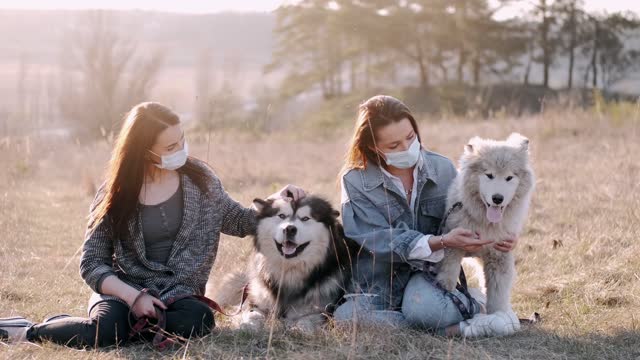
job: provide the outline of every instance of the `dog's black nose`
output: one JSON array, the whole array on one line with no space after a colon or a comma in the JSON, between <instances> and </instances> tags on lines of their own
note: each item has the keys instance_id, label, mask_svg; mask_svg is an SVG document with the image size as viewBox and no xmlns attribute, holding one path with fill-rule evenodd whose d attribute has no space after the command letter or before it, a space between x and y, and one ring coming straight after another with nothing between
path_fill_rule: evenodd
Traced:
<instances>
[{"instance_id":1,"label":"dog's black nose","mask_svg":"<svg viewBox=\"0 0 640 360\"><path fill-rule=\"evenodd\" d=\"M492 197L494 204L499 205L503 202L504 198L501 194L494 194Z\"/></svg>"},{"instance_id":2,"label":"dog's black nose","mask_svg":"<svg viewBox=\"0 0 640 360\"><path fill-rule=\"evenodd\" d=\"M297 232L297 228L293 225L288 225L285 229L285 234L289 237L295 236Z\"/></svg>"}]
</instances>

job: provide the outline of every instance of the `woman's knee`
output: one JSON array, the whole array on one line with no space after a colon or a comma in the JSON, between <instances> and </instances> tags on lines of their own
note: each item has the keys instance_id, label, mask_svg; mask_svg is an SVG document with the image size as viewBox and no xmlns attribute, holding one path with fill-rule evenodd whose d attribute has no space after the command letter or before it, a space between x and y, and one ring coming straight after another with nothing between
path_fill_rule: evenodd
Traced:
<instances>
[{"instance_id":1,"label":"woman's knee","mask_svg":"<svg viewBox=\"0 0 640 360\"><path fill-rule=\"evenodd\" d=\"M425 279L421 274L417 274L412 277L407 285L403 298L402 311L408 323L417 327L432 329L443 328L457 323L463 320L458 311L441 289L436 287Z\"/></svg>"},{"instance_id":2,"label":"woman's knee","mask_svg":"<svg viewBox=\"0 0 640 360\"><path fill-rule=\"evenodd\" d=\"M376 300L377 295L367 294L348 294L345 302L338 307L333 314L335 321L339 323L351 320L356 320L360 323L364 324L383 325L388 325L400 327L406 326L405 320L401 312L388 310L382 303Z\"/></svg>"},{"instance_id":3,"label":"woman's knee","mask_svg":"<svg viewBox=\"0 0 640 360\"><path fill-rule=\"evenodd\" d=\"M122 343L127 340L128 334L128 307L121 303L114 301L107 301L96 304L92 310L89 318L69 317L62 317L33 326L28 334L31 341L51 341L55 343L72 347L84 348L87 347L106 347Z\"/></svg>"},{"instance_id":4,"label":"woman's knee","mask_svg":"<svg viewBox=\"0 0 640 360\"><path fill-rule=\"evenodd\" d=\"M207 304L195 299L182 299L171 305L167 313L167 331L184 337L195 336L201 336L207 334L215 327L214 314Z\"/></svg>"},{"instance_id":5,"label":"woman's knee","mask_svg":"<svg viewBox=\"0 0 640 360\"><path fill-rule=\"evenodd\" d=\"M336 320L349 320L358 317L368 317L371 312L377 310L385 310L384 303L379 299L381 295L375 294L353 293L344 295L344 302L336 308L333 315Z\"/></svg>"},{"instance_id":6,"label":"woman's knee","mask_svg":"<svg viewBox=\"0 0 640 360\"><path fill-rule=\"evenodd\" d=\"M123 344L128 339L129 325L129 307L119 302L114 301L103 304L98 304L98 311L92 311L91 316L91 320L95 334L93 346L104 347Z\"/></svg>"}]
</instances>

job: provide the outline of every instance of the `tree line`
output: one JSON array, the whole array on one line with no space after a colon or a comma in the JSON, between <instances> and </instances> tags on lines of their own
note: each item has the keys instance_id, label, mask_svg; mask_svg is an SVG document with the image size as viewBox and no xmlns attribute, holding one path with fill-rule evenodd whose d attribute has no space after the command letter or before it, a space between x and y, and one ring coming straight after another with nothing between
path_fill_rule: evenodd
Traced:
<instances>
[{"instance_id":1,"label":"tree line","mask_svg":"<svg viewBox=\"0 0 640 360\"><path fill-rule=\"evenodd\" d=\"M581 0L528 0L533 6L526 17L501 19L496 16L505 4L525 1L449 0L302 0L294 4L281 7L276 11L275 44L271 61L265 69L283 79L277 92L265 85L257 90L250 106L233 88L241 70L235 66L225 66L224 78L216 83L211 79L213 67L211 49L204 52L195 67L196 100L193 116L204 130L234 126L263 132L277 126L277 120L287 122L308 107L303 101L286 101L296 95L317 91L326 99L361 99L363 93L413 87L403 98L420 110L464 113L477 110L483 114L510 106L511 98L516 98L515 113L536 112L545 93L538 89L521 96L510 86L494 86L484 94L484 85L533 84L531 73L535 66L541 67L540 88L550 88L550 69L565 71L562 89L591 87L607 90L640 69L640 34L640 23L633 13L589 13ZM107 136L119 130L121 117L133 104L148 99L163 67L166 55L163 51L146 49L133 37L121 33L128 27L119 23L112 12L91 10L63 32L58 72L32 74L26 59L21 58L16 87L17 103L12 113L0 108L0 135L18 132L16 126L36 129L44 127L44 117L56 113L76 130L81 140ZM445 95L425 97L422 90L439 90ZM30 86L35 86L37 91L29 93Z\"/></svg>"},{"instance_id":2,"label":"tree line","mask_svg":"<svg viewBox=\"0 0 640 360\"><path fill-rule=\"evenodd\" d=\"M399 84L404 79L416 79L414 84L422 88L448 83L455 83L476 86L498 81L530 83L532 66L542 66L542 87L550 88L550 68L558 66L559 59L566 58L566 89L575 88L580 75L583 87L608 89L640 68L640 51L630 46L630 38L637 37L640 23L632 12L596 13L586 11L582 0L558 0L500 1L496 3L483 0L303 0L277 9L275 32L277 43L272 62L265 68L266 72L282 71L286 74L281 85L281 93L287 97L316 90L326 99L385 84ZM516 4L533 5L526 16L500 20L496 15L503 7Z\"/></svg>"}]
</instances>

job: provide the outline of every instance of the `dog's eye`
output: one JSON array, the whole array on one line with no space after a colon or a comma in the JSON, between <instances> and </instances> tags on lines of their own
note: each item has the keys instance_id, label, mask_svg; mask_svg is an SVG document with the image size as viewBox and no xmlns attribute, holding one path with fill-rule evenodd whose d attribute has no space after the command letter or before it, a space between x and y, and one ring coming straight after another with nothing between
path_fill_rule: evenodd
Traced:
<instances>
[{"instance_id":1,"label":"dog's eye","mask_svg":"<svg viewBox=\"0 0 640 360\"><path fill-rule=\"evenodd\" d=\"M489 179L493 179L494 178L493 174L487 173L489 174L485 174Z\"/></svg>"},{"instance_id":2,"label":"dog's eye","mask_svg":"<svg viewBox=\"0 0 640 360\"><path fill-rule=\"evenodd\" d=\"M302 222L305 222L311 219L307 216L306 216L300 219Z\"/></svg>"},{"instance_id":3,"label":"dog's eye","mask_svg":"<svg viewBox=\"0 0 640 360\"><path fill-rule=\"evenodd\" d=\"M508 176L506 179L507 183L508 182L513 179L513 176Z\"/></svg>"},{"instance_id":4,"label":"dog's eye","mask_svg":"<svg viewBox=\"0 0 640 360\"><path fill-rule=\"evenodd\" d=\"M284 219L286 218L286 215L284 214L279 214L279 216L278 214L279 218Z\"/></svg>"}]
</instances>

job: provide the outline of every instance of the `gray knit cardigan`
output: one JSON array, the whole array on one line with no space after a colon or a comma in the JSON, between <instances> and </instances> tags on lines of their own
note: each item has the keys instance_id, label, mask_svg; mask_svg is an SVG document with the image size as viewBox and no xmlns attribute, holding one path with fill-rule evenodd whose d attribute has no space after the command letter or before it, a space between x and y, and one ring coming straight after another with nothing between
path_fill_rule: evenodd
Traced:
<instances>
[{"instance_id":1,"label":"gray knit cardigan","mask_svg":"<svg viewBox=\"0 0 640 360\"><path fill-rule=\"evenodd\" d=\"M99 283L109 274L115 275L126 283L137 289L148 288L159 292L161 300L165 301L174 296L191 294L204 295L206 284L216 255L221 232L233 236L242 237L255 234L257 221L255 211L244 207L229 197L215 173L202 161L189 159L195 164L201 167L208 175L208 192L203 193L188 176L181 174L184 206L182 222L169 256L166 265L148 261L145 254L145 245L142 231L140 210L128 222L128 238L115 240L108 216L102 220L93 231L87 230L80 265L80 273L83 279L95 291L89 302L89 313L94 305L104 300L122 300L116 297L100 294ZM91 211L95 208L104 194L104 188L100 188L91 206Z\"/></svg>"}]
</instances>

